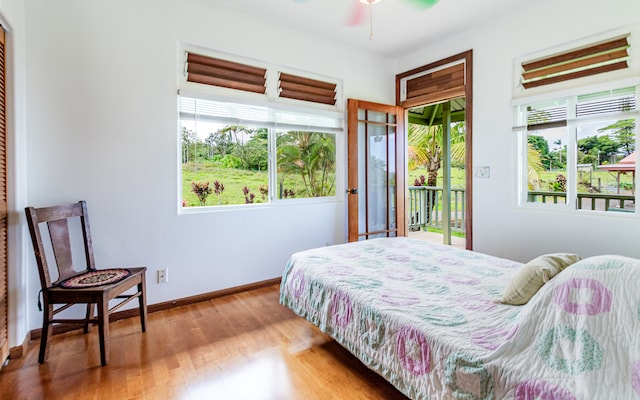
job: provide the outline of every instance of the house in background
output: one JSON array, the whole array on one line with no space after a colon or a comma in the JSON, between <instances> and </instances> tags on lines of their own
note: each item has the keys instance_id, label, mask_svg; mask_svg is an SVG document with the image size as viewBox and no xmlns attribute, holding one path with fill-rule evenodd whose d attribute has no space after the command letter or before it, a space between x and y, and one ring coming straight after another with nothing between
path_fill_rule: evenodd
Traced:
<instances>
[{"instance_id":1,"label":"house in background","mask_svg":"<svg viewBox=\"0 0 640 400\"><path fill-rule=\"evenodd\" d=\"M236 10L214 0L122 0L100 1L72 0L1 0L0 21L7 31L9 120L8 161L9 198L8 333L10 347L20 346L31 330L41 327L41 315L37 310L38 278L23 210L25 206L43 206L86 199L91 210L96 262L104 266L145 265L149 268L148 304L159 303L280 277L291 252L346 241L346 196L340 194L332 201L279 206L184 213L180 211L179 173L178 95L183 65L181 49L185 45L334 78L342 83L342 97L395 104L395 75L473 49L473 165L490 167L490 177L473 181L473 250L524 262L542 253L566 251L586 256L614 253L640 258L640 249L632 240L640 235L638 214L619 213L611 214L584 213L576 210L519 206L519 139L514 130L514 100L518 99L515 71L520 60L629 33L629 68L562 86L567 91L611 80L637 86L640 68L640 3L635 0L519 2L519 6L476 21L440 37L434 37L395 55L382 55L374 51L267 20L255 12ZM338 192L346 189L346 140L341 139L337 153L342 156ZM169 269L170 282L157 285L154 278L157 269Z\"/></svg>"}]
</instances>

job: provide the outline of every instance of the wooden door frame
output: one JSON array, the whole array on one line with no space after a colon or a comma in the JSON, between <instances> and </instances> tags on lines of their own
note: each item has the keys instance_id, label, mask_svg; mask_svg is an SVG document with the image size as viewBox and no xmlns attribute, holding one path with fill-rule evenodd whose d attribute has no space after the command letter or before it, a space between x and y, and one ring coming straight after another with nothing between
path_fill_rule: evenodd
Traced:
<instances>
[{"instance_id":1,"label":"wooden door frame","mask_svg":"<svg viewBox=\"0 0 640 400\"><path fill-rule=\"evenodd\" d=\"M472 250L473 246L472 205L473 170L472 159L472 145L473 85L472 79L473 75L473 49L440 60L396 75L396 105L404 107L406 114L406 109L419 105L423 105L424 101L413 104L401 101L401 81L406 78L423 72L457 62L463 61L465 64L465 77L464 92L453 94L439 100L449 100L464 95L466 104L465 109L465 122L466 126L465 143L465 188L466 200L465 205L466 249Z\"/></svg>"}]
</instances>

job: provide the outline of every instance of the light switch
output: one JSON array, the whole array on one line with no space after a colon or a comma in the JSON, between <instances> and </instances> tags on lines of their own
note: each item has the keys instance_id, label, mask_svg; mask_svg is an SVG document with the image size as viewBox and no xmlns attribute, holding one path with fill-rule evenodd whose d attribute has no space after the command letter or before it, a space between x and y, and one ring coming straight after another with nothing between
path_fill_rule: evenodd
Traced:
<instances>
[{"instance_id":1,"label":"light switch","mask_svg":"<svg viewBox=\"0 0 640 400\"><path fill-rule=\"evenodd\" d=\"M474 170L474 177L479 178L489 178L490 176L490 167L488 166L481 166L479 167L475 167Z\"/></svg>"}]
</instances>

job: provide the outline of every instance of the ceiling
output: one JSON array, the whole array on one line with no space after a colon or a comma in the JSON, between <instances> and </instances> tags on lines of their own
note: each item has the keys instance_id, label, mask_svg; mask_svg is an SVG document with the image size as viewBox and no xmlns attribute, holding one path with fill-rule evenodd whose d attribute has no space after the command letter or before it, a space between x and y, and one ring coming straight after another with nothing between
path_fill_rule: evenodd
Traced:
<instances>
[{"instance_id":1,"label":"ceiling","mask_svg":"<svg viewBox=\"0 0 640 400\"><path fill-rule=\"evenodd\" d=\"M531 4L530 0L441 0L430 8L416 6L415 0L384 0L373 6L373 37L370 39L369 13L366 8L362 24L353 26L349 24L349 17L353 15L357 0L209 0L213 3L242 12L272 23L315 34L328 39L354 45L382 56L392 58L406 53L431 42L440 40L481 21L485 22L500 15Z\"/></svg>"}]
</instances>

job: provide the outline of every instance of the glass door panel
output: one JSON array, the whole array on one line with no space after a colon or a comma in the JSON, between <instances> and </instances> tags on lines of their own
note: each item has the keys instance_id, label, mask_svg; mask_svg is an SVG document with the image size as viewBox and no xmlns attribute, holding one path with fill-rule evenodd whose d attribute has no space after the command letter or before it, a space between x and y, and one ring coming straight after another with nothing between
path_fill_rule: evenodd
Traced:
<instances>
[{"instance_id":1,"label":"glass door panel","mask_svg":"<svg viewBox=\"0 0 640 400\"><path fill-rule=\"evenodd\" d=\"M404 172L403 165L404 157L398 157L398 152L404 152L403 141L399 140L398 107L358 101L350 99L349 140L349 241L364 240L377 237L390 237L404 235L404 221L399 225L399 212L404 213L404 184L398 186L399 169ZM357 115L357 120L352 120L353 114ZM354 106L353 102L358 102L358 107ZM404 182L404 174L400 180Z\"/></svg>"}]
</instances>

